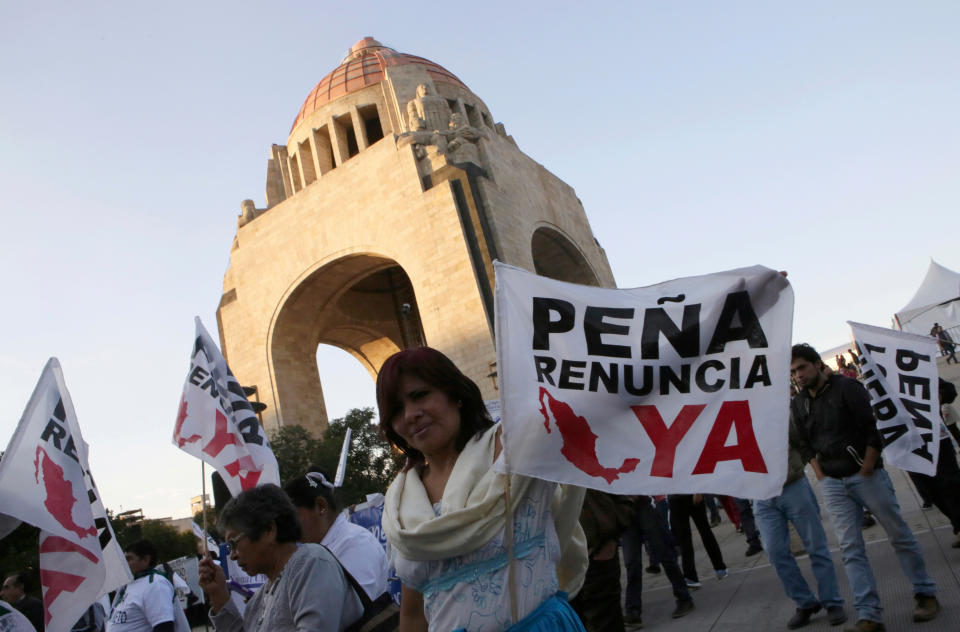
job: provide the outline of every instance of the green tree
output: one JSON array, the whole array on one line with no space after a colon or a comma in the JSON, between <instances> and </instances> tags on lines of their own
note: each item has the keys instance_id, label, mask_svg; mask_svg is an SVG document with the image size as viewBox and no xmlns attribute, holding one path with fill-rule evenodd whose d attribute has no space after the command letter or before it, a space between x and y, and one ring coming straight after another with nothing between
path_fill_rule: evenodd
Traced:
<instances>
[{"instance_id":1,"label":"green tree","mask_svg":"<svg viewBox=\"0 0 960 632\"><path fill-rule=\"evenodd\" d=\"M341 501L349 505L364 502L366 494L384 492L403 463L403 457L380 435L378 426L373 422L375 412L370 407L359 409L351 409L346 415L331 422L320 440L315 439L303 428L296 426L285 426L273 434L271 441L280 469L281 480L285 485L292 477L301 475L310 465L318 465L334 477L347 427L352 429L352 434L344 481L338 495Z\"/></svg>"},{"instance_id":2,"label":"green tree","mask_svg":"<svg viewBox=\"0 0 960 632\"><path fill-rule=\"evenodd\" d=\"M273 452L278 462L281 484L285 485L292 477L297 476L303 472L312 464L319 463L321 441L314 438L303 426L282 426L273 433L270 439Z\"/></svg>"},{"instance_id":3,"label":"green tree","mask_svg":"<svg viewBox=\"0 0 960 632\"><path fill-rule=\"evenodd\" d=\"M197 546L195 537L191 531L182 532L159 520L144 519L136 515L116 518L108 509L107 512L121 549L141 539L150 540L157 548L159 561L167 561L188 555L192 556L197 553Z\"/></svg>"},{"instance_id":4,"label":"green tree","mask_svg":"<svg viewBox=\"0 0 960 632\"><path fill-rule=\"evenodd\" d=\"M197 552L197 546L196 539L192 532L182 532L158 520L145 520L142 526L142 537L152 542L157 548L160 562L167 561L185 556L194 556Z\"/></svg>"},{"instance_id":5,"label":"green tree","mask_svg":"<svg viewBox=\"0 0 960 632\"><path fill-rule=\"evenodd\" d=\"M31 594L36 597L40 597L38 543L40 530L27 523L22 523L0 541L0 583L9 575L31 568L34 588Z\"/></svg>"}]
</instances>

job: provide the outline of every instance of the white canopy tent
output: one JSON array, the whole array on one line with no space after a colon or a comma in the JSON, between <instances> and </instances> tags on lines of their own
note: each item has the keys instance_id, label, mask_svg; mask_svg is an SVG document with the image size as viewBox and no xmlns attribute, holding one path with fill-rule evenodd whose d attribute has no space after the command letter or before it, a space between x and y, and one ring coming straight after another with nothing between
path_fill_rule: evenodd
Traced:
<instances>
[{"instance_id":1,"label":"white canopy tent","mask_svg":"<svg viewBox=\"0 0 960 632\"><path fill-rule=\"evenodd\" d=\"M951 270L931 260L926 276L910 302L895 314L895 320L901 330L928 336L935 323L939 323L945 330L960 324L960 273Z\"/></svg>"}]
</instances>

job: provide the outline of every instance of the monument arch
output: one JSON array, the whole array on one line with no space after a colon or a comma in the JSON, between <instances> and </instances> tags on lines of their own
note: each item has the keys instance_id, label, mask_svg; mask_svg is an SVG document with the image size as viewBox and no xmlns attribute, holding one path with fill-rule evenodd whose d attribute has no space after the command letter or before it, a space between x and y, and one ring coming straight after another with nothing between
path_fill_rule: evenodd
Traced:
<instances>
[{"instance_id":1,"label":"monument arch","mask_svg":"<svg viewBox=\"0 0 960 632\"><path fill-rule=\"evenodd\" d=\"M548 226L541 226L534 231L531 241L531 254L535 273L539 275L558 280L585 285L599 286L600 282L585 256L580 251L574 242L554 227Z\"/></svg>"},{"instance_id":2,"label":"monument arch","mask_svg":"<svg viewBox=\"0 0 960 632\"><path fill-rule=\"evenodd\" d=\"M268 430L287 424L301 424L317 436L328 423L316 358L317 344L330 344L346 350L363 364L372 378L391 352L426 343L444 352L480 386L485 398L495 398L493 326L494 259L568 281L611 287L614 278L574 190L523 152L479 96L450 71L430 60L398 52L367 36L352 47L340 65L317 82L298 112L285 144L271 145L266 162L265 205L243 200L217 315L223 352L241 383L257 386L259 399L268 405L261 418Z\"/></svg>"}]
</instances>

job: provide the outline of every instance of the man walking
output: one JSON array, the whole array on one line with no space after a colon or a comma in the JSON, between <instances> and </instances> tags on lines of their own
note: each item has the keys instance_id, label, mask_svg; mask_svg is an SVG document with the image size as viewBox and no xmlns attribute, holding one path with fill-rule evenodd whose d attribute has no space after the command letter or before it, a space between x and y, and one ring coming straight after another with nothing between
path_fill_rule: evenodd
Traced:
<instances>
[{"instance_id":1,"label":"man walking","mask_svg":"<svg viewBox=\"0 0 960 632\"><path fill-rule=\"evenodd\" d=\"M799 448L800 441L791 415L789 427L788 464L787 477L781 494L773 498L754 501L754 516L765 549L786 593L797 605L796 614L786 623L789 630L806 626L812 616L825 607L830 625L838 625L847 620L839 590L836 574L821 521L819 506L812 488L804 475L804 463ZM790 549L788 521L794 525L809 555L812 569L817 582L819 600L811 591Z\"/></svg>"},{"instance_id":2,"label":"man walking","mask_svg":"<svg viewBox=\"0 0 960 632\"><path fill-rule=\"evenodd\" d=\"M642 582L643 576L642 543L646 542L651 556L656 556L672 586L676 606L672 614L672 618L681 618L694 610L694 604L682 572L678 564L672 540L665 521L655 507L652 499L648 496L639 496L632 523L621 536L627 578L625 596L625 622L632 625L640 625L642 620Z\"/></svg>"},{"instance_id":3,"label":"man walking","mask_svg":"<svg viewBox=\"0 0 960 632\"><path fill-rule=\"evenodd\" d=\"M791 359L791 375L801 390L791 403L791 410L800 439L801 454L811 465L821 485L824 501L834 524L841 547L845 571L852 589L858 620L852 632L873 632L884 629L876 582L867 558L861 528L864 508L868 508L887 533L905 575L912 584L916 603L912 619L917 622L930 621L936 617L940 607L935 595L937 586L927 573L919 545L909 527L902 518L892 485L880 458L882 446L867 391L857 380L834 374L827 377L819 354L810 344L793 345Z\"/></svg>"},{"instance_id":4,"label":"man walking","mask_svg":"<svg viewBox=\"0 0 960 632\"><path fill-rule=\"evenodd\" d=\"M942 353L946 358L946 363L949 364L953 361L953 363L959 363L955 353L955 345L953 340L949 333L938 323L935 323L929 334L936 338L940 347Z\"/></svg>"}]
</instances>

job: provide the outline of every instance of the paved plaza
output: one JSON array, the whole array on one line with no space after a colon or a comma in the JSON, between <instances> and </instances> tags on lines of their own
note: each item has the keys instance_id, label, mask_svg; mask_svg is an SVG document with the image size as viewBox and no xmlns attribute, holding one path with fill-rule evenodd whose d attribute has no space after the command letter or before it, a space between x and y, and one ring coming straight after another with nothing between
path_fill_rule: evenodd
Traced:
<instances>
[{"instance_id":1,"label":"paved plaza","mask_svg":"<svg viewBox=\"0 0 960 632\"><path fill-rule=\"evenodd\" d=\"M786 597L774 570L763 553L749 558L744 555L747 545L743 534L737 532L721 510L723 522L714 529L729 570L729 577L718 582L703 547L697 547L697 566L703 587L693 592L697 610L678 621L669 617L675 604L669 583L663 574L644 574L643 612L643 630L694 630L699 631L786 630L786 623L795 611L795 604ZM919 624L912 621L913 600L911 587L901 571L880 524L864 530L868 555L878 581L884 612L884 622L888 631L913 630L924 632L955 632L960 629L960 549L950 548L954 538L947 519L935 508L923 510L916 492L906 472L888 467L903 514L919 540L929 572L938 584L938 598L943 608L936 621ZM823 509L824 521L851 625L855 618L849 586L843 570L833 526ZM803 630L817 631L842 630L844 626L831 627L827 622L825 612L821 610ZM800 555L798 562L812 589L817 592L807 555ZM699 545L699 539L694 529L694 542ZM811 478L815 490L819 493L815 480ZM627 631L641 629L629 625Z\"/></svg>"}]
</instances>

